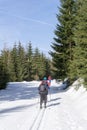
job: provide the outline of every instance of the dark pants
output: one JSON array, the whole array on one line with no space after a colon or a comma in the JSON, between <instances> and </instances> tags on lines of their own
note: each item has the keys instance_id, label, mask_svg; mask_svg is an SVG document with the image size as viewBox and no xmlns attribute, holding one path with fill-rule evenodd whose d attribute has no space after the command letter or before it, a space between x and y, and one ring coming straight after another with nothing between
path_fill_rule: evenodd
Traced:
<instances>
[{"instance_id":1,"label":"dark pants","mask_svg":"<svg viewBox=\"0 0 87 130\"><path fill-rule=\"evenodd\" d=\"M46 107L47 99L47 94L40 94L40 107L42 107L42 103L44 103L44 107Z\"/></svg>"}]
</instances>

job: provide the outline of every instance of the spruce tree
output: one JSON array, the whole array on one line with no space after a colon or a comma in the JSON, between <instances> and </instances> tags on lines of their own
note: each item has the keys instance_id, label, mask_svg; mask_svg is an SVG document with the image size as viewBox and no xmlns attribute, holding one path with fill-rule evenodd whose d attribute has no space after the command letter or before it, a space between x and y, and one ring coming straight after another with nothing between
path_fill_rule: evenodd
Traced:
<instances>
[{"instance_id":1,"label":"spruce tree","mask_svg":"<svg viewBox=\"0 0 87 130\"><path fill-rule=\"evenodd\" d=\"M39 68L40 64L39 66L40 62L40 52L38 48L35 48L34 51L33 61L35 62L33 62L34 66L34 79L39 80Z\"/></svg>"},{"instance_id":2,"label":"spruce tree","mask_svg":"<svg viewBox=\"0 0 87 130\"><path fill-rule=\"evenodd\" d=\"M45 75L46 69L45 63L44 60L45 62L45 57L43 53L40 53L40 50L37 48L35 48L34 53L34 68L35 78L39 80L39 79L43 79L41 78Z\"/></svg>"},{"instance_id":3,"label":"spruce tree","mask_svg":"<svg viewBox=\"0 0 87 130\"><path fill-rule=\"evenodd\" d=\"M5 89L8 82L9 82L9 78L8 65L8 57L7 53L8 55L8 50L4 50L1 52L0 61L0 89Z\"/></svg>"},{"instance_id":4,"label":"spruce tree","mask_svg":"<svg viewBox=\"0 0 87 130\"><path fill-rule=\"evenodd\" d=\"M14 71L13 67L14 69L14 64L13 64L10 50L6 49L2 51L3 63L9 75L9 80L10 82L15 80L15 75Z\"/></svg>"},{"instance_id":5,"label":"spruce tree","mask_svg":"<svg viewBox=\"0 0 87 130\"><path fill-rule=\"evenodd\" d=\"M56 27L56 29L54 33L55 34L54 41L51 46L53 50L53 51L50 52L50 53L52 57L54 69L55 77L63 79L66 77L68 77L70 74L70 65L73 55L72 51L72 47L74 46L73 36L73 32L75 23L74 19L75 13L75 8L74 4L75 4L74 0L59 0L61 1L61 5L59 9L59 11L60 13L56 15L57 17L58 23Z\"/></svg>"},{"instance_id":6,"label":"spruce tree","mask_svg":"<svg viewBox=\"0 0 87 130\"><path fill-rule=\"evenodd\" d=\"M18 51L16 43L15 43L11 51L11 59L13 66L12 70L13 68L12 73L13 71L14 75L12 78L14 78L13 81L18 81L18 76L19 78L18 74L19 76L18 72L19 74L18 68L19 60L18 55Z\"/></svg>"},{"instance_id":7,"label":"spruce tree","mask_svg":"<svg viewBox=\"0 0 87 130\"><path fill-rule=\"evenodd\" d=\"M74 33L74 37L75 43L76 45L74 49L73 47L74 56L72 64L72 73L73 75L71 76L75 77L79 78L79 77L84 79L86 84L87 84L87 0L77 0L77 10L76 21L76 25Z\"/></svg>"},{"instance_id":8,"label":"spruce tree","mask_svg":"<svg viewBox=\"0 0 87 130\"><path fill-rule=\"evenodd\" d=\"M22 42L19 42L18 47L18 81L24 81L22 80L26 78L24 77L25 75L25 53L24 48L21 43Z\"/></svg>"},{"instance_id":9,"label":"spruce tree","mask_svg":"<svg viewBox=\"0 0 87 130\"><path fill-rule=\"evenodd\" d=\"M53 75L51 73L51 60L46 58L45 61L46 70L46 74L45 74L48 78L49 75Z\"/></svg>"},{"instance_id":10,"label":"spruce tree","mask_svg":"<svg viewBox=\"0 0 87 130\"><path fill-rule=\"evenodd\" d=\"M33 72L34 74L33 69L33 50L31 42L30 41L27 48L26 61L26 75L25 76L27 81L29 81L33 80Z\"/></svg>"},{"instance_id":11,"label":"spruce tree","mask_svg":"<svg viewBox=\"0 0 87 130\"><path fill-rule=\"evenodd\" d=\"M38 71L39 73L38 74L40 79L42 79L46 74L46 70L47 72L46 68L47 70L46 65L46 58L44 54L42 53L40 53L39 62L38 67Z\"/></svg>"}]
</instances>

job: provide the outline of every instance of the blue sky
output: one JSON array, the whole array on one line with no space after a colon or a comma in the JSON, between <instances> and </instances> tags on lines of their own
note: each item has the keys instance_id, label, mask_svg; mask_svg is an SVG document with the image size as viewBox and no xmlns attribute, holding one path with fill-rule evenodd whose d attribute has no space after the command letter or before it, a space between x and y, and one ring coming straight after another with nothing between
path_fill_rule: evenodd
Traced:
<instances>
[{"instance_id":1,"label":"blue sky","mask_svg":"<svg viewBox=\"0 0 87 130\"><path fill-rule=\"evenodd\" d=\"M34 48L38 47L38 49L42 51L46 54L51 49L50 45L52 44L54 35L54 31L56 27L57 21L56 14L58 14L58 12L59 0L43 0L45 1L37 0L0 0L0 50L2 50L4 46L11 48L14 45L15 41L17 44L20 40L24 47L28 46L27 45L27 42L28 44L31 40L32 46Z\"/></svg>"}]
</instances>

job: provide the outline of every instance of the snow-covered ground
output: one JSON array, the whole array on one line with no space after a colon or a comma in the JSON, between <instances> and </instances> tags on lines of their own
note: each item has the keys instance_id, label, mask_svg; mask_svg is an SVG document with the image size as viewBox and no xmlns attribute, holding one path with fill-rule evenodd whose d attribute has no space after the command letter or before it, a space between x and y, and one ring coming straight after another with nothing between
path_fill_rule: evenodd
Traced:
<instances>
[{"instance_id":1,"label":"snow-covered ground","mask_svg":"<svg viewBox=\"0 0 87 130\"><path fill-rule=\"evenodd\" d=\"M76 86L78 82L73 83L73 87L71 87L67 90L68 91L59 89L62 87L62 83L56 83L53 79L49 93L48 98L47 108L45 110L44 106L41 110L39 107L39 96L37 88L40 83L41 82L36 81L30 82L13 83L9 83L7 89L5 90L1 90L0 93L0 130L87 130L87 93L85 89L81 86L79 90L77 91L74 89Z\"/></svg>"}]
</instances>

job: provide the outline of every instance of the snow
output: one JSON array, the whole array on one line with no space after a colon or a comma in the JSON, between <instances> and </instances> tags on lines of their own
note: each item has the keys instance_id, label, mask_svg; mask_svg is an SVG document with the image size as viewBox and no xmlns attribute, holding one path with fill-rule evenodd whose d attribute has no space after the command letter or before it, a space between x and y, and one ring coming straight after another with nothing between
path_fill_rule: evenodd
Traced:
<instances>
[{"instance_id":1,"label":"snow","mask_svg":"<svg viewBox=\"0 0 87 130\"><path fill-rule=\"evenodd\" d=\"M52 80L51 88L50 88L48 96L47 108L44 108L44 106L41 110L39 107L39 96L37 87L39 86L40 82L41 81L36 81L28 82L24 81L22 82L18 82L8 83L8 87L4 90L1 90L0 93L0 130L87 130L87 92L85 88L81 85L79 89L78 88L79 84L77 80L68 90L62 90L63 86L62 82L58 83L57 84L56 80ZM77 91L75 90L78 89Z\"/></svg>"}]
</instances>

